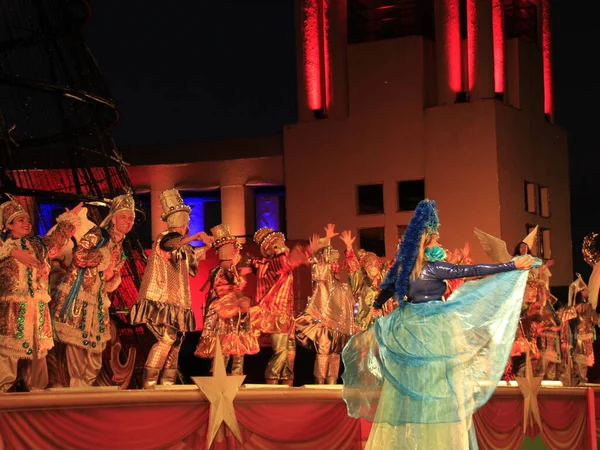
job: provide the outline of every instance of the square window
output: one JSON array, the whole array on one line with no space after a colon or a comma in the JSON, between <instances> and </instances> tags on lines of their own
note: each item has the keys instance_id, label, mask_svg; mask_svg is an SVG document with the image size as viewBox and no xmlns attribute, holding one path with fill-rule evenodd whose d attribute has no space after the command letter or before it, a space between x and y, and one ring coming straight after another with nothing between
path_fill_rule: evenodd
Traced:
<instances>
[{"instance_id":1,"label":"square window","mask_svg":"<svg viewBox=\"0 0 600 450\"><path fill-rule=\"evenodd\" d=\"M262 186L253 188L254 195L255 223L256 230L263 227L269 227L281 232L285 233L285 190L284 186Z\"/></svg>"},{"instance_id":2,"label":"square window","mask_svg":"<svg viewBox=\"0 0 600 450\"><path fill-rule=\"evenodd\" d=\"M358 230L358 234L360 243L360 247L366 251L372 252L380 256L385 256L385 235L383 227L378 227L376 228L364 228Z\"/></svg>"},{"instance_id":3,"label":"square window","mask_svg":"<svg viewBox=\"0 0 600 450\"><path fill-rule=\"evenodd\" d=\"M544 186L540 186L538 194L539 202L539 206L540 216L544 218L548 218L551 216L550 199L549 188Z\"/></svg>"},{"instance_id":4,"label":"square window","mask_svg":"<svg viewBox=\"0 0 600 450\"><path fill-rule=\"evenodd\" d=\"M384 214L383 184L370 184L368 185L361 185L357 186L358 214L361 215Z\"/></svg>"},{"instance_id":5,"label":"square window","mask_svg":"<svg viewBox=\"0 0 600 450\"><path fill-rule=\"evenodd\" d=\"M540 231L540 240L539 247L540 251L539 254L540 258L545 259L552 259L551 244L551 230L543 227Z\"/></svg>"},{"instance_id":6,"label":"square window","mask_svg":"<svg viewBox=\"0 0 600 450\"><path fill-rule=\"evenodd\" d=\"M425 198L425 180L411 180L409 181L402 181L397 183L398 189L398 211L415 211L417 204Z\"/></svg>"},{"instance_id":7,"label":"square window","mask_svg":"<svg viewBox=\"0 0 600 450\"><path fill-rule=\"evenodd\" d=\"M535 214L537 213L537 189L535 184L527 181L526 180L524 185L525 189L524 195L525 197L525 210L530 213Z\"/></svg>"}]
</instances>

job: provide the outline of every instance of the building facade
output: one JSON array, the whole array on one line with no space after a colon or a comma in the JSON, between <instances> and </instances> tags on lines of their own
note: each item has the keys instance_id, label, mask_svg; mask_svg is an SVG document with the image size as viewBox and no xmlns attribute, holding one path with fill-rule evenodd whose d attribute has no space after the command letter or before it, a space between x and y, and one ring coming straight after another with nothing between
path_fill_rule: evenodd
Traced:
<instances>
[{"instance_id":1,"label":"building facade","mask_svg":"<svg viewBox=\"0 0 600 450\"><path fill-rule=\"evenodd\" d=\"M269 218L292 239L305 239L331 222L356 234L360 245L391 258L417 201L425 197L437 200L440 211L442 242L450 249L470 242L475 261L487 260L473 234L473 226L506 240L510 252L535 224L540 226L539 255L554 261L552 285L565 286L572 280L572 266L567 145L565 131L553 124L553 99L550 21L547 0L391 0L384 2L373 0L298 0L298 122L284 127L282 141L254 140L251 151L210 151L211 161L198 161L192 154L181 164L131 166L131 178L138 190L150 193L153 235L160 231L158 191L174 187L191 192L220 192L220 218L239 236L249 236ZM281 203L284 188L268 190L264 186L285 186L285 202Z\"/></svg>"}]
</instances>

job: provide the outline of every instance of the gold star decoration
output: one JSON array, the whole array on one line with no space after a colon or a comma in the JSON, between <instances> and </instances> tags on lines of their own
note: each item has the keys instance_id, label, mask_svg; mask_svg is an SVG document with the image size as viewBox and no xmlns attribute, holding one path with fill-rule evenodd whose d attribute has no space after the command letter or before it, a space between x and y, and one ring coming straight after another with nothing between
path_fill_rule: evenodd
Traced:
<instances>
[{"instance_id":1,"label":"gold star decoration","mask_svg":"<svg viewBox=\"0 0 600 450\"><path fill-rule=\"evenodd\" d=\"M537 396L540 389L543 377L534 377L532 368L530 352L528 349L526 356L526 366L525 377L516 377L517 382L524 398L524 413L523 432L526 433L527 428L532 421L531 417L533 414L533 418L538 425L541 431L543 427L539 409Z\"/></svg>"},{"instance_id":2,"label":"gold star decoration","mask_svg":"<svg viewBox=\"0 0 600 450\"><path fill-rule=\"evenodd\" d=\"M225 363L219 338L217 338L214 362L213 376L209 377L192 377L193 381L202 391L210 402L210 407L209 420L207 432L207 442L206 449L210 448L217 433L223 422L228 426L233 434L240 443L242 442L241 435L238 425L233 404L234 399L245 378L245 375L235 375L227 376L225 368Z\"/></svg>"}]
</instances>

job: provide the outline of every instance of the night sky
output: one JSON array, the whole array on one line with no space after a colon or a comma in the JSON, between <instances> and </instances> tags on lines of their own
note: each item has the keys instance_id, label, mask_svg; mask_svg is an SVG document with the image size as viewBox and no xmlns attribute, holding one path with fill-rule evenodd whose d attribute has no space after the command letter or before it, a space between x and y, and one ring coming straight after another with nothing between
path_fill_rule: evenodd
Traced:
<instances>
[{"instance_id":1,"label":"night sky","mask_svg":"<svg viewBox=\"0 0 600 450\"><path fill-rule=\"evenodd\" d=\"M167 3L154 0L104 0L92 2L92 18L86 28L86 37L121 111L121 120L112 133L120 147L279 134L283 125L296 121L296 66L293 0L246 0L192 1L172 0ZM574 0L554 0L554 61L557 123L566 128L569 134L571 176L574 270L587 277L591 271L581 258L581 240L589 231L600 231L600 193L598 168L600 161L596 147L597 111L600 94L595 55L598 42L590 14ZM562 212L553 210L555 217Z\"/></svg>"},{"instance_id":2,"label":"night sky","mask_svg":"<svg viewBox=\"0 0 600 450\"><path fill-rule=\"evenodd\" d=\"M92 16L85 28L85 36L116 101L122 116L113 133L118 146L185 142L201 140L271 135L281 133L282 124L295 122L297 117L294 14L294 0L172 0L168 2L153 0L103 0L91 2Z\"/></svg>"}]
</instances>

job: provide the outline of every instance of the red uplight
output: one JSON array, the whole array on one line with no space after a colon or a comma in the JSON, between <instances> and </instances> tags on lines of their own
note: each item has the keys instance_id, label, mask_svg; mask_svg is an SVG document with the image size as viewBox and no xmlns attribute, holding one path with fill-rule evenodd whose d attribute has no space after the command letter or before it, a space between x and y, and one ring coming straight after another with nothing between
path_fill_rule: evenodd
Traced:
<instances>
[{"instance_id":1,"label":"red uplight","mask_svg":"<svg viewBox=\"0 0 600 450\"><path fill-rule=\"evenodd\" d=\"M319 0L304 0L303 46L303 51L304 59L303 64L307 98L307 102L310 109L317 110L323 107L322 103L321 69L319 21Z\"/></svg>"},{"instance_id":2,"label":"red uplight","mask_svg":"<svg viewBox=\"0 0 600 450\"><path fill-rule=\"evenodd\" d=\"M503 0L492 0L492 23L493 43L494 65L494 84L496 93L500 93L504 92L505 86L505 55L504 20Z\"/></svg>"},{"instance_id":3,"label":"red uplight","mask_svg":"<svg viewBox=\"0 0 600 450\"><path fill-rule=\"evenodd\" d=\"M448 64L448 82L450 89L456 92L462 91L462 75L460 27L459 0L444 0L446 12L445 23L446 47L446 53Z\"/></svg>"},{"instance_id":4,"label":"red uplight","mask_svg":"<svg viewBox=\"0 0 600 450\"><path fill-rule=\"evenodd\" d=\"M542 0L542 45L543 67L544 93L544 113L552 116L553 112L553 91L552 68L551 37L550 12L549 0Z\"/></svg>"},{"instance_id":5,"label":"red uplight","mask_svg":"<svg viewBox=\"0 0 600 450\"><path fill-rule=\"evenodd\" d=\"M471 91L475 83L476 71L477 43L477 17L476 19L477 12L476 8L477 8L475 0L467 0L466 5L467 31L467 54L468 76L468 90Z\"/></svg>"}]
</instances>

